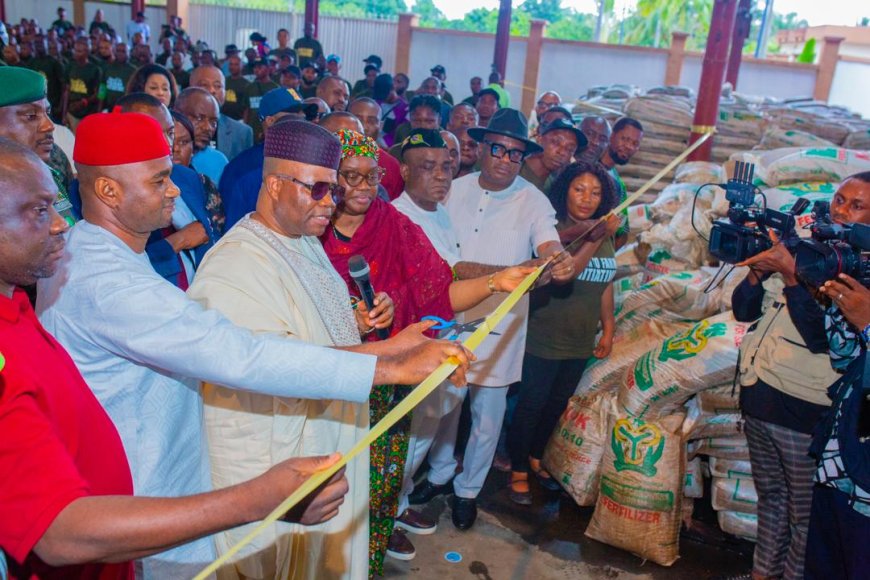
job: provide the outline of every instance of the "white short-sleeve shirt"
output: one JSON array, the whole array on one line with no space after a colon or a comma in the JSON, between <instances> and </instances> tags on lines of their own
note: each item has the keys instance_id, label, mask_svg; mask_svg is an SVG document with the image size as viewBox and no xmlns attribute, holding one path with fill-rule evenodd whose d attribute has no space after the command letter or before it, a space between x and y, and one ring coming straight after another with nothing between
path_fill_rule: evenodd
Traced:
<instances>
[{"instance_id":1,"label":"white short-sleeve shirt","mask_svg":"<svg viewBox=\"0 0 870 580\"><path fill-rule=\"evenodd\" d=\"M501 191L485 191L478 183L479 173L472 173L454 181L446 208L459 241L461 260L486 264L510 266L530 259L537 248L544 243L559 240L556 228L555 211L546 196L526 180L518 176L511 186ZM487 386L505 386L520 380L524 352L529 298L525 296L495 329L501 335L490 335L476 351L478 360L471 368L468 377L469 383ZM505 298L503 294L490 297L464 314L466 322L487 316Z\"/></svg>"},{"instance_id":2,"label":"white short-sleeve shirt","mask_svg":"<svg viewBox=\"0 0 870 580\"><path fill-rule=\"evenodd\" d=\"M422 229L440 256L452 267L461 260L460 254L459 241L448 213L443 205L438 204L435 211L427 211L416 204L407 193L404 192L392 202L395 208L401 212Z\"/></svg>"}]
</instances>

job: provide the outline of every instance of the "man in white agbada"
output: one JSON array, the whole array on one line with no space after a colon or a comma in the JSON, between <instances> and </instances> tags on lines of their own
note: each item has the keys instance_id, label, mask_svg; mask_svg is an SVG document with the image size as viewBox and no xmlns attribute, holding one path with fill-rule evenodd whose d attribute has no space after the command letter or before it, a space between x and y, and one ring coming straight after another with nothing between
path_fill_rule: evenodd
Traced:
<instances>
[{"instance_id":1,"label":"man in white agbada","mask_svg":"<svg viewBox=\"0 0 870 580\"><path fill-rule=\"evenodd\" d=\"M353 311L346 285L330 263L319 242L340 197L323 190L302 185L336 181L342 146L336 137L318 125L296 120L282 120L266 130L263 178L255 212L242 219L222 239L203 261L189 295L206 307L218 310L233 322L257 333L277 334L320 345L339 346L359 344L361 335L374 327L387 328L392 322L392 301L381 292L375 309L369 314L363 302ZM273 396L233 390L207 383L203 389L206 428L214 486L232 486L287 458L317 454L322 450L348 451L366 432L369 425L367 404ZM338 516L325 524L308 528L286 523L275 524L232 560L241 578L368 578L369 457L365 453L346 466L350 491ZM248 525L217 535L218 550L221 554L252 530Z\"/></svg>"},{"instance_id":2,"label":"man in white agbada","mask_svg":"<svg viewBox=\"0 0 870 580\"><path fill-rule=\"evenodd\" d=\"M119 118L133 113L88 116L80 125L74 156L80 181L84 219L70 231L64 258L55 275L39 284L37 311L44 326L64 345L119 431L130 465L136 494L162 497L190 495L212 489L208 456L205 450L199 380L279 396L319 400L339 399L361 404L367 401L372 383L416 384L452 354L463 362L454 379L462 384L469 354L456 344L423 339L419 325L389 341L339 350L329 349L274 335L256 335L231 323L216 311L204 309L153 271L143 250L151 231L169 225L178 191L169 178L172 166L168 147L143 161L137 145L119 130ZM189 578L217 556L213 538L205 538L138 562L139 578Z\"/></svg>"}]
</instances>

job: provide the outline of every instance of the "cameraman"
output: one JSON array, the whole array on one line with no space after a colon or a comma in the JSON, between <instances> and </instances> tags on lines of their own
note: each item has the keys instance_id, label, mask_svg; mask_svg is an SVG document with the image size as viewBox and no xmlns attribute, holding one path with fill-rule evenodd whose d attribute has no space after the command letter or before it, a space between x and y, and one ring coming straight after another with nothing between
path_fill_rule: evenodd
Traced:
<instances>
[{"instance_id":1,"label":"cameraman","mask_svg":"<svg viewBox=\"0 0 870 580\"><path fill-rule=\"evenodd\" d=\"M823 312L806 287L800 284L796 276L794 258L772 233L774 247L737 265L750 266L750 272L734 291L732 303L735 318L742 322L757 321L741 342L738 369L741 387L740 404L743 414L753 476L758 494L758 538L754 554L752 578L756 580L771 578L800 579L804 577L804 563L812 497L815 463L808 455L812 431L829 405L827 390L839 377L830 365ZM765 290L761 283L776 274L784 284L771 305L763 311ZM772 280L774 286L781 288L778 280Z\"/></svg>"},{"instance_id":2,"label":"cameraman","mask_svg":"<svg viewBox=\"0 0 870 580\"><path fill-rule=\"evenodd\" d=\"M870 385L870 371L867 367L867 344L870 339L870 290L850 276L840 274L837 279L826 282L818 291L832 300L825 313L825 320L832 366L845 374L830 389L831 408L814 434L811 452L818 462L815 478L806 557L806 577L811 579L866 578L870 567L870 459L867 423L870 419L870 408L866 399ZM870 224L870 171L847 177L835 194L831 204L831 216L835 222Z\"/></svg>"}]
</instances>

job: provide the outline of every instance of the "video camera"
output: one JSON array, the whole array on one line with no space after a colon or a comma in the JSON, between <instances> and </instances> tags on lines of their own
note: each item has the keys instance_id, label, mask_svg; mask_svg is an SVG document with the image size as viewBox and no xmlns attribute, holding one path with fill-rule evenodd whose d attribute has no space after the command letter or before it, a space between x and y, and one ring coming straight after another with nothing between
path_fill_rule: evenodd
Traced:
<instances>
[{"instance_id":1,"label":"video camera","mask_svg":"<svg viewBox=\"0 0 870 580\"><path fill-rule=\"evenodd\" d=\"M799 199L788 213L767 208L765 195L752 183L754 171L754 164L746 162L736 162L734 176L723 185L726 199L729 203L728 220L715 220L712 227L708 246L711 254L723 262L731 264L736 264L771 248L773 243L770 237L770 230L776 231L780 239L790 251L794 251L798 241L795 216L800 214L809 206L809 201L803 198ZM764 207L759 206L754 202L757 194L765 200Z\"/></svg>"},{"instance_id":2,"label":"video camera","mask_svg":"<svg viewBox=\"0 0 870 580\"><path fill-rule=\"evenodd\" d=\"M852 224L842 225L833 223L830 217L830 207L828 202L815 202L813 209L812 239L799 241L796 248L795 263L797 275L812 286L819 287L829 280L835 279L841 273L847 274L866 287L870 287L870 224Z\"/></svg>"}]
</instances>

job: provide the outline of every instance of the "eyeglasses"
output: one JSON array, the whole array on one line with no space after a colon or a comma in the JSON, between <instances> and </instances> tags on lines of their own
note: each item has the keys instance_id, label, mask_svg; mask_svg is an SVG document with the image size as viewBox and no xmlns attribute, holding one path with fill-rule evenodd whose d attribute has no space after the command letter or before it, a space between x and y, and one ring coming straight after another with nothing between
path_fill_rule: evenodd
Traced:
<instances>
[{"instance_id":1,"label":"eyeglasses","mask_svg":"<svg viewBox=\"0 0 870 580\"><path fill-rule=\"evenodd\" d=\"M483 143L490 146L490 155L495 158L502 159L507 155L510 161L518 164L522 162L526 156L526 151L518 149L508 149L502 144L483 139Z\"/></svg>"},{"instance_id":2,"label":"eyeglasses","mask_svg":"<svg viewBox=\"0 0 870 580\"><path fill-rule=\"evenodd\" d=\"M361 184L364 179L369 185L375 186L379 184L385 173L385 169L378 167L365 175L355 171L339 171L339 173L351 187L355 187Z\"/></svg>"},{"instance_id":3,"label":"eyeglasses","mask_svg":"<svg viewBox=\"0 0 870 580\"><path fill-rule=\"evenodd\" d=\"M335 204L339 204L343 199L345 192L345 188L335 183L319 181L311 184L301 181L292 176L283 174L270 174L280 180L291 181L305 188L309 191L311 198L315 201L321 201L327 194L331 194L333 200Z\"/></svg>"}]
</instances>

